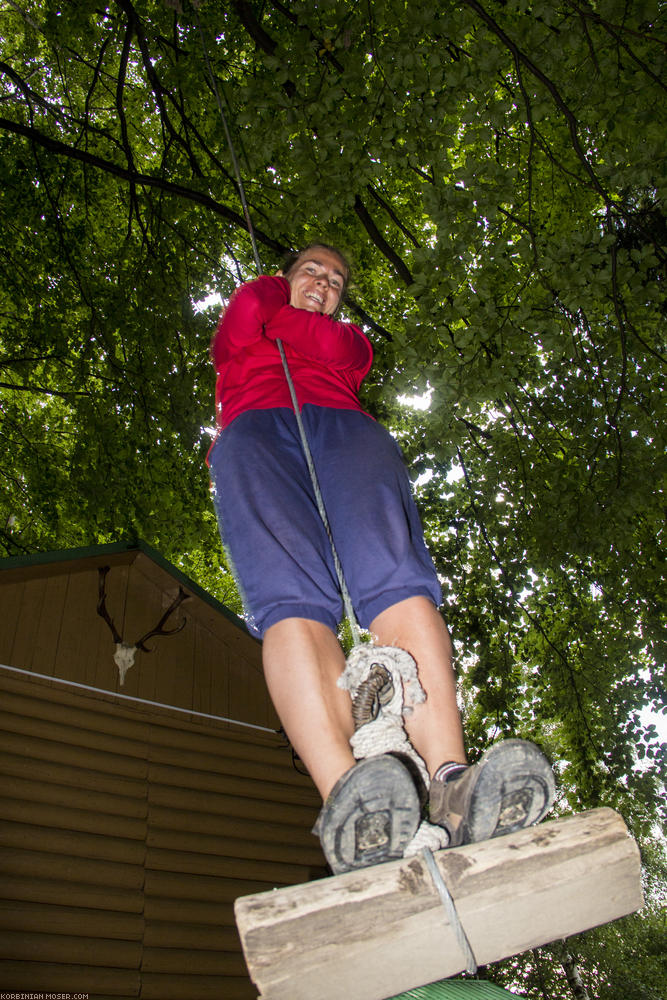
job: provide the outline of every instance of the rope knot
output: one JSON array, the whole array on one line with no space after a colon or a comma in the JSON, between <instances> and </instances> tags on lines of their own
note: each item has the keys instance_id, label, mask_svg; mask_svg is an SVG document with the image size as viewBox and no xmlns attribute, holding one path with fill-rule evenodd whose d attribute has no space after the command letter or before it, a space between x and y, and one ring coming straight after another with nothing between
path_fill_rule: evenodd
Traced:
<instances>
[{"instance_id":1,"label":"rope knot","mask_svg":"<svg viewBox=\"0 0 667 1000\"><path fill-rule=\"evenodd\" d=\"M375 688L382 672L391 679L393 690L393 697L388 698L383 694L382 711L396 714L402 719L402 714L410 714L414 706L424 701L426 697L418 678L416 664L412 656L404 650L395 647L361 644L355 646L348 656L345 669L338 681L338 686L350 692L353 702L360 696L366 696L369 687Z\"/></svg>"},{"instance_id":2,"label":"rope knot","mask_svg":"<svg viewBox=\"0 0 667 1000\"><path fill-rule=\"evenodd\" d=\"M362 644L354 647L347 658L345 670L337 682L339 687L350 692L353 704L353 717L356 729L349 742L356 760L391 752L410 759L427 790L430 785L430 778L424 761L411 744L404 727L404 716L410 714L416 705L425 701L426 695L419 681L416 663L410 654L399 648ZM405 857L413 855L426 846L436 849L447 845L448 837L445 830L423 820L413 840L405 849Z\"/></svg>"}]
</instances>

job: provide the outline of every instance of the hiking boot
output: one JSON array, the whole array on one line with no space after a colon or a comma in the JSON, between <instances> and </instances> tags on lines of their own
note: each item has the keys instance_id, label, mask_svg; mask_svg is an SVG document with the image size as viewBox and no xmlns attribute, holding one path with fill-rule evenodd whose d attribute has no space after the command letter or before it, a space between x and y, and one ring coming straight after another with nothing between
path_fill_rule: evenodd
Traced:
<instances>
[{"instance_id":1,"label":"hiking boot","mask_svg":"<svg viewBox=\"0 0 667 1000\"><path fill-rule=\"evenodd\" d=\"M433 781L430 788L430 821L446 828L450 835L450 846L472 843L511 833L540 821L551 807L555 794L555 783L550 765L538 748L528 741L512 739L494 745L483 754L479 762L469 767L447 782Z\"/></svg>"},{"instance_id":2,"label":"hiking boot","mask_svg":"<svg viewBox=\"0 0 667 1000\"><path fill-rule=\"evenodd\" d=\"M345 773L339 780L324 803L313 831L320 839L324 854L333 873L337 874L403 857L404 849L414 836L420 821L420 804L417 790L408 770L397 758L389 755L380 755L362 760Z\"/></svg>"}]
</instances>

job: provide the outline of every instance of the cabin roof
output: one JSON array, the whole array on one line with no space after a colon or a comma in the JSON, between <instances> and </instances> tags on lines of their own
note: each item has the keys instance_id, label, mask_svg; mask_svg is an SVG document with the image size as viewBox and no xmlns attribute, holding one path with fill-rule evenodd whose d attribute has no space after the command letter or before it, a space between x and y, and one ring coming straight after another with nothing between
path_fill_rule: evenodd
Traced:
<instances>
[{"instance_id":1,"label":"cabin roof","mask_svg":"<svg viewBox=\"0 0 667 1000\"><path fill-rule=\"evenodd\" d=\"M257 641L256 637L251 634L242 618L200 586L142 539L91 546L19 555L0 559L0 573L12 573L18 577L25 575L27 571L49 568L64 571L72 568L72 564L96 564L101 558L113 565L124 564L131 564L139 554L143 554L183 586L221 614L244 633Z\"/></svg>"}]
</instances>

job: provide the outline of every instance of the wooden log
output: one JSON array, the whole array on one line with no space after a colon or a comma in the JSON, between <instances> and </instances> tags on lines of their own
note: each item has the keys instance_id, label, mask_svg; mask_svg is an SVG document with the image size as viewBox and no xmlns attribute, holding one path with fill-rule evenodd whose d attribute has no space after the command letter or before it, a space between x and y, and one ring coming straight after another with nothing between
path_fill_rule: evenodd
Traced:
<instances>
[{"instance_id":1,"label":"wooden log","mask_svg":"<svg viewBox=\"0 0 667 1000\"><path fill-rule=\"evenodd\" d=\"M264 1000L381 1000L407 990L460 973L467 963L428 869L424 854L410 858L235 900L235 916L250 975ZM630 914L642 906L639 851L619 814L604 808L549 822L486 842L438 852L434 855L478 964L485 965Z\"/></svg>"}]
</instances>

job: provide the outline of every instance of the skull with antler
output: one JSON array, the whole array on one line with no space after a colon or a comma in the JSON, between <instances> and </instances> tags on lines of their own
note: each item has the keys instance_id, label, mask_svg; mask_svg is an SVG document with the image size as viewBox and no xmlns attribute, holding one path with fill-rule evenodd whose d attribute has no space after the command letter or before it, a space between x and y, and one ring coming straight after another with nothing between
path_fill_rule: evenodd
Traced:
<instances>
[{"instance_id":1,"label":"skull with antler","mask_svg":"<svg viewBox=\"0 0 667 1000\"><path fill-rule=\"evenodd\" d=\"M145 644L148 639L154 636L168 636L180 632L184 627L187 621L185 617L175 627L167 629L164 627L168 619L179 606L190 597L180 585L178 593L155 626L132 644L125 642L119 633L106 607L106 577L111 567L99 567L99 595L97 607L97 612L104 620L110 628L115 645L114 660L119 670L120 686L124 685L126 673L133 664L137 651L152 652Z\"/></svg>"}]
</instances>

